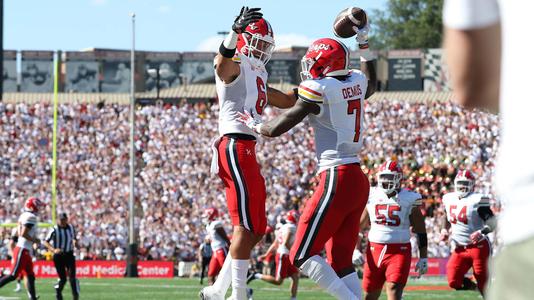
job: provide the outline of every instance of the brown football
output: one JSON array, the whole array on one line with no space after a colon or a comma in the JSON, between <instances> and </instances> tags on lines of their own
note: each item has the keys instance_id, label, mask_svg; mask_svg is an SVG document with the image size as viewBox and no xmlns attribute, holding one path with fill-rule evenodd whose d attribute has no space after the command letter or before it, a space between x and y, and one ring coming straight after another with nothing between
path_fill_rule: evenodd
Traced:
<instances>
[{"instance_id":1,"label":"brown football","mask_svg":"<svg viewBox=\"0 0 534 300\"><path fill-rule=\"evenodd\" d=\"M334 34L338 37L343 38L347 38L352 37L356 35L356 31L354 27L363 28L367 23L367 16L364 10L360 8L356 7L350 7L341 11L337 16L334 21L333 28Z\"/></svg>"}]
</instances>

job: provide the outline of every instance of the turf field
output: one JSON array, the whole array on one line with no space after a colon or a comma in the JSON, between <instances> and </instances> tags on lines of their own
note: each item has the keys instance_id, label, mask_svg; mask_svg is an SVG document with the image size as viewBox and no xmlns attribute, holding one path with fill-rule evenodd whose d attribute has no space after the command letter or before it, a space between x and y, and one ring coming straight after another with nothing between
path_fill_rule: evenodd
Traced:
<instances>
[{"instance_id":1,"label":"turf field","mask_svg":"<svg viewBox=\"0 0 534 300\"><path fill-rule=\"evenodd\" d=\"M153 300L174 299L198 299L197 294L201 287L197 279L91 279L81 279L81 300L111 300L134 299ZM477 292L458 292L448 289L444 280L426 279L415 281L411 279L404 295L404 299L408 300L439 299L456 299L461 300L482 299ZM288 279L282 287L273 286L256 280L249 285L254 289L254 300L289 299ZM300 285L298 299L334 299L321 291L311 280L303 279ZM52 287L56 280L47 279L37 280L37 289L41 300L54 300L56 295ZM25 292L17 293L12 292L15 286L13 282L0 290L0 300L27 299ZM69 287L67 285L63 294L65 299L71 299ZM380 299L386 299L383 294Z\"/></svg>"}]
</instances>

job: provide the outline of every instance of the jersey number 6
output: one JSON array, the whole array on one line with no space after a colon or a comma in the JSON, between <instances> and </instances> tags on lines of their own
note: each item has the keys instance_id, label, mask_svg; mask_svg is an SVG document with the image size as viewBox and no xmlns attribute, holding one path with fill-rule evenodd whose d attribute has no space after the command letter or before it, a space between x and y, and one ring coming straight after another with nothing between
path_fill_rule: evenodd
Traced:
<instances>
[{"instance_id":1,"label":"jersey number 6","mask_svg":"<svg viewBox=\"0 0 534 300\"><path fill-rule=\"evenodd\" d=\"M267 99L265 83L263 81L261 77L257 77L256 82L257 83L258 97L256 103L256 110L259 115L262 115L264 107L265 107L267 103Z\"/></svg>"}]
</instances>

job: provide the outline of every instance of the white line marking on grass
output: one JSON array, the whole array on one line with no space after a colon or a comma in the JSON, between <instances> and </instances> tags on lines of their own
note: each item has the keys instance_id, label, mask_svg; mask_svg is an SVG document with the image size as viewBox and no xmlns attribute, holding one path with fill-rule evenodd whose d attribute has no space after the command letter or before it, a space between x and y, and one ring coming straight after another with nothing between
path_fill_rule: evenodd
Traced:
<instances>
[{"instance_id":1,"label":"white line marking on grass","mask_svg":"<svg viewBox=\"0 0 534 300\"><path fill-rule=\"evenodd\" d=\"M154 284L156 285L140 284L113 283L109 283L101 282L103 283L87 282L82 282L82 286L111 286L118 287L116 286L127 287L150 288L155 288L178 289L176 288L185 289L192 289L200 291L203 286L187 285L170 285L166 284L164 285ZM263 287L259 288L254 288L254 290L269 291L282 291L287 292L279 288L268 288ZM299 293L316 293L319 289L313 290L300 290L299 288Z\"/></svg>"}]
</instances>

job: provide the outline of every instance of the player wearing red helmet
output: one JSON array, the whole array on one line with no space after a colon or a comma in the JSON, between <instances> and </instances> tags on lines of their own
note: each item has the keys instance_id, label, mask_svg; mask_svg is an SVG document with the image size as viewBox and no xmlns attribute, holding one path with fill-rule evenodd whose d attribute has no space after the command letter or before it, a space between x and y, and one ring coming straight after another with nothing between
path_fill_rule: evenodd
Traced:
<instances>
[{"instance_id":1,"label":"player wearing red helmet","mask_svg":"<svg viewBox=\"0 0 534 300\"><path fill-rule=\"evenodd\" d=\"M420 258L416 266L420 276L426 273L428 268L427 257L427 238L424 217L421 213L420 206L422 202L420 194L401 188L401 181L403 177L401 166L395 161L387 161L380 166L377 175L377 186L371 189L366 209L361 218L361 227L366 227L370 224L370 230L368 236L369 243L366 254L366 260L364 268L363 285L366 300L374 300L379 298L385 282L388 300L400 300L409 275L411 259L410 228L417 234Z\"/></svg>"},{"instance_id":2,"label":"player wearing red helmet","mask_svg":"<svg viewBox=\"0 0 534 300\"><path fill-rule=\"evenodd\" d=\"M298 287L298 282L300 275L299 270L290 262L289 255L291 247L294 243L296 230L296 225L298 221L298 212L294 210L286 212L285 219L286 223L279 228L276 232L276 238L264 255L260 255L260 259L266 257L276 249L275 262L275 276L257 273L250 273L247 283L255 279L260 279L275 285L279 285L283 284L285 278L291 277L292 281L290 286L291 296L291 300L295 300L297 295Z\"/></svg>"},{"instance_id":3,"label":"player wearing red helmet","mask_svg":"<svg viewBox=\"0 0 534 300\"><path fill-rule=\"evenodd\" d=\"M368 50L361 52L361 70L349 70L349 51L344 44L334 39L324 38L316 41L311 45L303 59L303 76L308 79L302 82L298 89L299 99L295 106L269 122L260 123L245 112L241 116L242 122L255 131L265 136L274 137L286 132L307 117L314 130L316 150L319 163L319 172L320 182L312 197L307 202L297 228L296 240L291 249L290 260L304 273L338 299L359 299L361 294L358 277L352 265L352 253L354 249L359 230L359 220L366 203L369 191L369 181L360 168L358 155L363 145L364 122L364 108L363 101L375 92L376 74L373 63L369 61ZM367 44L367 30L358 33L357 42ZM319 254L326 245L328 263Z\"/></svg>"},{"instance_id":4,"label":"player wearing red helmet","mask_svg":"<svg viewBox=\"0 0 534 300\"><path fill-rule=\"evenodd\" d=\"M491 245L486 235L494 230L496 221L487 196L474 192L475 178L471 171L467 170L459 170L454 181L454 187L455 191L444 195L442 201L447 214L447 228L451 228L451 235L450 240L452 253L447 265L447 274L449 287L459 290L473 289L477 286L482 295L487 281L488 271L487 265L491 252ZM464 276L470 268L473 268L473 273L477 282L476 286L469 278L464 278Z\"/></svg>"},{"instance_id":5,"label":"player wearing red helmet","mask_svg":"<svg viewBox=\"0 0 534 300\"><path fill-rule=\"evenodd\" d=\"M19 277L20 274L24 274L27 279L27 289L30 299L33 300L37 299L35 287L35 275L33 271L33 264L30 252L34 243L39 245L41 241L37 237L37 215L40 209L44 207L45 205L42 201L34 197L26 199L24 206L24 211L19 218L18 223L18 241L13 251L11 270L10 274L0 279L0 288Z\"/></svg>"},{"instance_id":6,"label":"player wearing red helmet","mask_svg":"<svg viewBox=\"0 0 534 300\"><path fill-rule=\"evenodd\" d=\"M296 101L296 93L292 91L286 94L267 86L268 75L265 66L269 59L274 48L274 36L272 28L268 21L263 18L259 8L243 7L234 22L232 29L220 47L214 62L216 85L220 108L219 117L219 136L213 144L212 172L217 173L224 182L227 204L233 227L233 242L230 247L230 252L214 286L203 289L200 293L201 299L222 299L232 279L232 299L246 299L246 279L251 249L262 239L266 226L265 202L266 198L265 184L255 153L256 133L238 121L239 113L248 112L251 116L259 121L267 104L282 108L290 108Z\"/></svg>"},{"instance_id":7,"label":"player wearing red helmet","mask_svg":"<svg viewBox=\"0 0 534 300\"><path fill-rule=\"evenodd\" d=\"M228 252L228 248L230 244L230 241L224 229L222 221L219 218L219 212L214 206L205 210L204 216L208 224L207 227L207 232L211 243L211 247L213 252L210 262L208 270L208 281L209 285L213 285L215 278L219 273L223 265Z\"/></svg>"}]
</instances>

